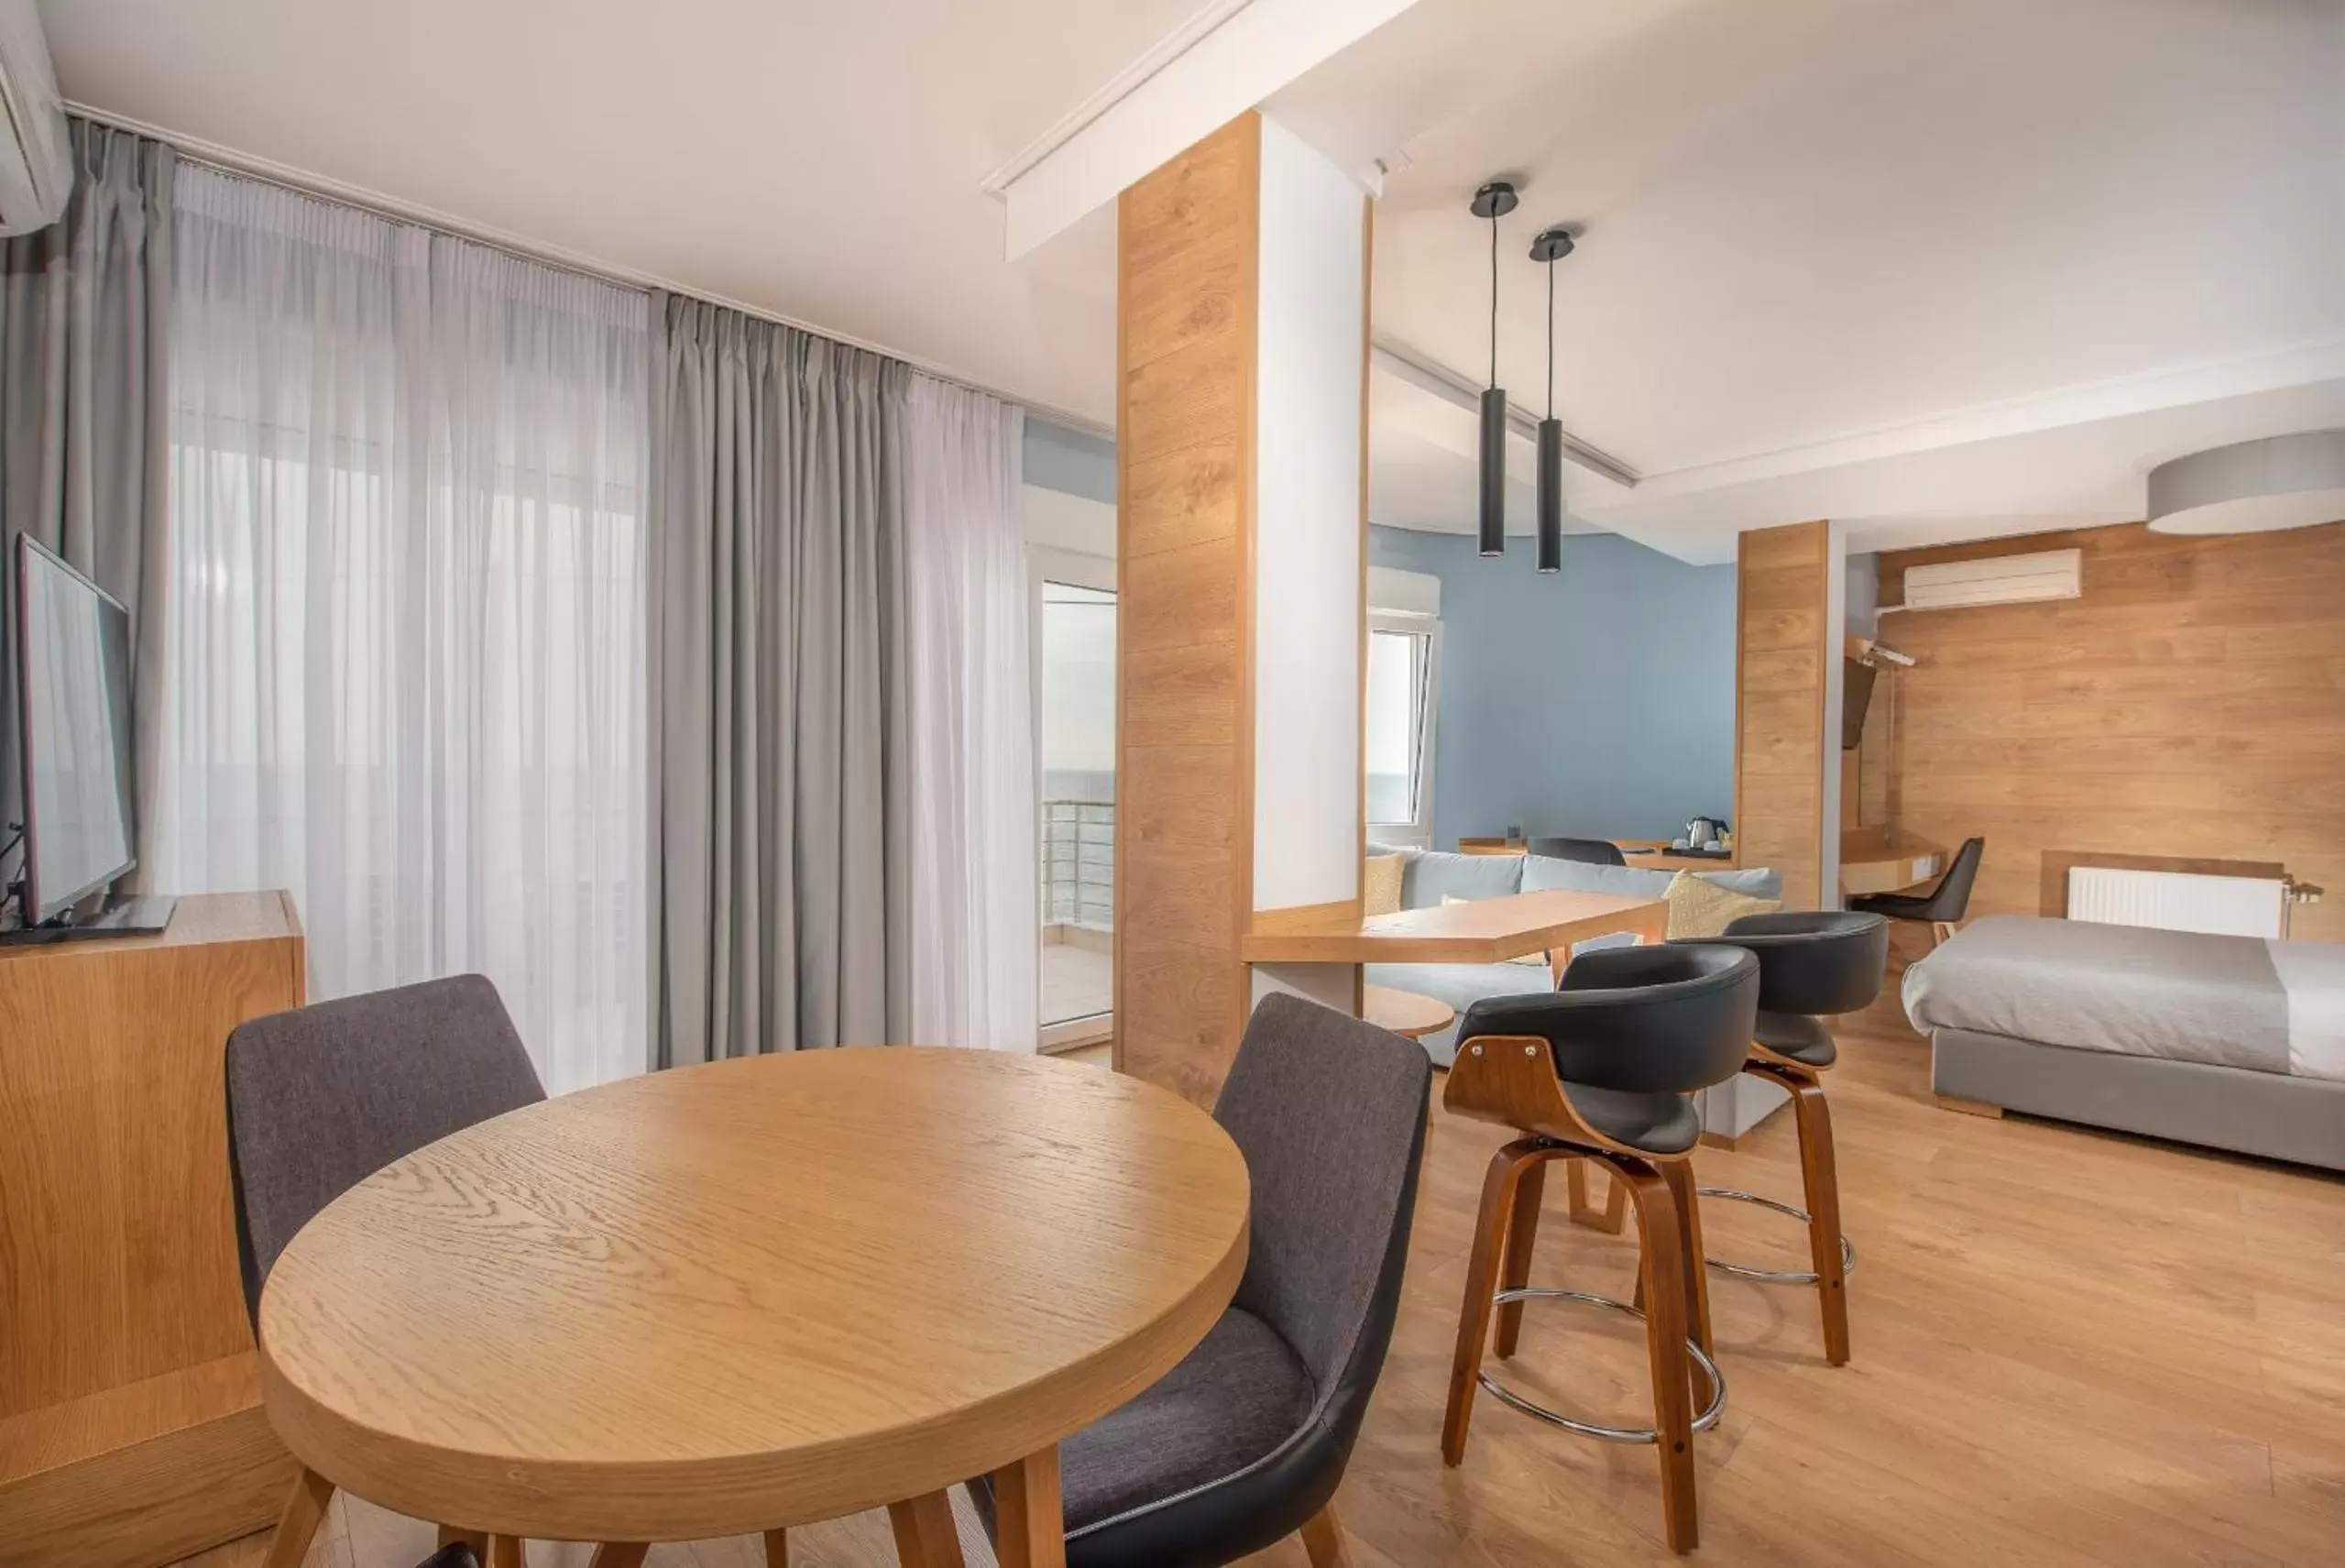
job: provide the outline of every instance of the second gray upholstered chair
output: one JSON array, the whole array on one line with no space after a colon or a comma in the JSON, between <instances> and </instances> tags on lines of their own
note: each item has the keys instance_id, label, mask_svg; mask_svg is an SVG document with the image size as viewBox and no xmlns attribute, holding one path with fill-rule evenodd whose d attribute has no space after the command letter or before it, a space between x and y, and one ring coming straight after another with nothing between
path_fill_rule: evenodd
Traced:
<instances>
[{"instance_id":1,"label":"second gray upholstered chair","mask_svg":"<svg viewBox=\"0 0 2345 1568\"><path fill-rule=\"evenodd\" d=\"M1349 1563L1331 1505L1388 1347L1397 1306L1423 1144L1430 1068L1422 1049L1378 1027L1289 995L1271 994L1256 1007L1214 1113L1245 1156L1252 1180L1252 1229L1247 1269L1230 1309L1197 1348L1156 1386L1060 1446L1068 1568L1211 1568L1260 1551L1299 1530L1315 1568ZM991 1482L978 1481L971 1491L991 1519Z\"/></svg>"},{"instance_id":2,"label":"second gray upholstered chair","mask_svg":"<svg viewBox=\"0 0 2345 1568\"><path fill-rule=\"evenodd\" d=\"M225 1053L225 1102L234 1212L246 1303L257 1324L263 1286L275 1261L302 1225L340 1195L378 1170L449 1134L546 1097L496 989L485 978L474 975L430 981L313 1005L249 1020L230 1034ZM304 1469L281 1513L269 1563L300 1563L333 1495L331 1482ZM444 1544L468 1533L443 1527ZM453 1568L463 1557L453 1553L434 1564ZM486 1554L485 1536L470 1542Z\"/></svg>"}]
</instances>

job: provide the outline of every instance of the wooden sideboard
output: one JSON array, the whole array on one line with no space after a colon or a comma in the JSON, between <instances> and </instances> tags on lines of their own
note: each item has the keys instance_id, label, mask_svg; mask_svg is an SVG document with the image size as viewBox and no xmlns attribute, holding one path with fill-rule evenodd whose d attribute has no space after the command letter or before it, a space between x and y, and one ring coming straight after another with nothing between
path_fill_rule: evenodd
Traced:
<instances>
[{"instance_id":1,"label":"wooden sideboard","mask_svg":"<svg viewBox=\"0 0 2345 1568\"><path fill-rule=\"evenodd\" d=\"M262 1412L253 1344L238 1279L225 1141L223 1047L239 1021L301 1004L305 992L305 944L289 895L268 893L182 897L164 935L0 948L0 1563L148 1568L269 1524L296 1471Z\"/></svg>"}]
</instances>

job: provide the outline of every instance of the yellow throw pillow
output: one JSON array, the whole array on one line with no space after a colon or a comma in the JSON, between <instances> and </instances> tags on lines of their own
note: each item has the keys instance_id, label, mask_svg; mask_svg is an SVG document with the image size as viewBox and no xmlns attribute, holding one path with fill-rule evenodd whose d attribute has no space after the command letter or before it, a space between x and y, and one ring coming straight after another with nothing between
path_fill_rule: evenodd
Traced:
<instances>
[{"instance_id":1,"label":"yellow throw pillow","mask_svg":"<svg viewBox=\"0 0 2345 1568\"><path fill-rule=\"evenodd\" d=\"M1551 967L1551 957L1545 951L1518 956L1503 961L1509 963L1545 970ZM1453 894L1444 894L1441 903L1445 906L1474 901Z\"/></svg>"},{"instance_id":2,"label":"yellow throw pillow","mask_svg":"<svg viewBox=\"0 0 2345 1568\"><path fill-rule=\"evenodd\" d=\"M1364 861L1362 887L1364 914L1369 916L1396 913L1400 910L1405 857L1399 854L1368 856Z\"/></svg>"},{"instance_id":3,"label":"yellow throw pillow","mask_svg":"<svg viewBox=\"0 0 2345 1568\"><path fill-rule=\"evenodd\" d=\"M1781 900L1759 899L1718 886L1688 871L1680 871L1665 891L1670 912L1667 931L1670 938L1718 937L1731 921L1746 916L1776 912L1782 907Z\"/></svg>"}]
</instances>

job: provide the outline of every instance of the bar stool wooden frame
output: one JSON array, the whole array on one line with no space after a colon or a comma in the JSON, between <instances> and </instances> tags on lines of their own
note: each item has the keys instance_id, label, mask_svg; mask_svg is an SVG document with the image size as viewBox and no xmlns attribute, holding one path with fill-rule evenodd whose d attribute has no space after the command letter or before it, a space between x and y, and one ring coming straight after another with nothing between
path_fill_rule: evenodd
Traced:
<instances>
[{"instance_id":1,"label":"bar stool wooden frame","mask_svg":"<svg viewBox=\"0 0 2345 1568\"><path fill-rule=\"evenodd\" d=\"M1674 1552L1691 1552L1699 1542L1692 1445L1698 1398L1715 1406L1724 1390L1711 1384L1687 1350L1689 1342L1712 1354L1709 1307L1690 1155L1664 1157L1627 1146L1596 1131L1572 1106L1548 1040L1531 1036L1485 1036L1462 1043L1444 1091L1444 1105L1453 1113L1513 1128L1526 1135L1497 1150L1485 1176L1467 1275L1442 1436L1443 1461L1452 1467L1462 1463L1486 1342L1502 1360L1512 1355L1519 1342L1523 1301L1493 1299L1527 1287L1549 1161L1598 1160L1638 1214L1640 1246L1638 1293L1644 1306L1667 1538Z\"/></svg>"},{"instance_id":2,"label":"bar stool wooden frame","mask_svg":"<svg viewBox=\"0 0 2345 1568\"><path fill-rule=\"evenodd\" d=\"M1803 1275L1755 1269L1705 1257L1706 1266L1748 1277L1780 1283L1814 1283L1818 1293L1826 1360L1834 1367L1846 1364L1851 1354L1846 1279L1855 1255L1841 1225L1835 1153L1827 1100L1822 1088L1820 1069L1775 1052L1754 1040L1743 1073L1781 1086L1790 1095L1794 1113L1806 1204L1805 1213L1756 1195L1726 1189L1698 1189L1699 1197L1756 1202L1806 1220L1813 1271Z\"/></svg>"}]
</instances>

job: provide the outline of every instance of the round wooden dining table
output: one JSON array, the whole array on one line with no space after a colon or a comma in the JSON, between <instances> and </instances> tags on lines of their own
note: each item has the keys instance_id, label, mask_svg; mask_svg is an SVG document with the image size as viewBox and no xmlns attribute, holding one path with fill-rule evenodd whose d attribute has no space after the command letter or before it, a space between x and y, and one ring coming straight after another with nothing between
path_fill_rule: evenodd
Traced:
<instances>
[{"instance_id":1,"label":"round wooden dining table","mask_svg":"<svg viewBox=\"0 0 2345 1568\"><path fill-rule=\"evenodd\" d=\"M259 1306L260 1369L271 1424L312 1475L383 1506L492 1541L492 1558L516 1562L525 1537L608 1542L608 1562L641 1561L641 1544L765 1531L772 1556L788 1527L886 1505L906 1563L959 1563L945 1487L990 1474L1004 1568L1064 1563L1057 1444L1151 1385L1200 1341L1231 1299L1247 1259L1250 1179L1239 1150L1211 1118L1167 1091L1098 1068L1022 1054L904 1047L782 1053L662 1072L564 1095L457 1132L379 1171L324 1207L276 1259Z\"/></svg>"}]
</instances>

